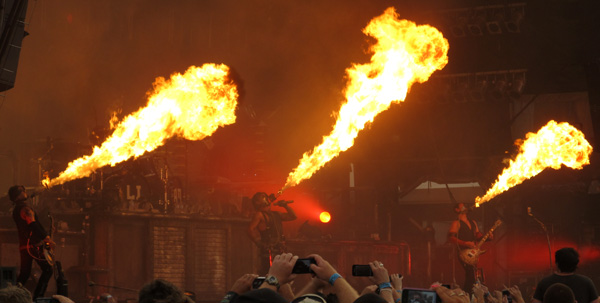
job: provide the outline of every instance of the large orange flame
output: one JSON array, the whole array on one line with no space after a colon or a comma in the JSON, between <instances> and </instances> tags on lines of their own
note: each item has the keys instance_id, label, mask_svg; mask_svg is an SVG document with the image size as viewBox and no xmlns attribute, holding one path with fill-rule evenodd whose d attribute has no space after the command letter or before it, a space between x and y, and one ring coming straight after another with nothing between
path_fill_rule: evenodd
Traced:
<instances>
[{"instance_id":1,"label":"large orange flame","mask_svg":"<svg viewBox=\"0 0 600 303\"><path fill-rule=\"evenodd\" d=\"M488 201L503 192L538 174L546 168L560 169L562 165L575 169L582 169L583 166L590 163L589 157L592 152L592 147L585 138L583 133L574 127L565 122L559 123L551 120L536 133L526 133L526 140L522 142L519 148L519 153L514 160L510 160L509 166L501 173L495 183L487 192L484 196L476 198L476 206Z\"/></svg>"},{"instance_id":2,"label":"large orange flame","mask_svg":"<svg viewBox=\"0 0 600 303\"><path fill-rule=\"evenodd\" d=\"M349 81L345 90L346 103L342 105L336 123L332 132L323 138L323 142L314 148L312 153L305 153L300 161L299 166L290 173L284 187L280 192L310 177L327 162L352 146L359 132L381 112L389 108L392 102L400 102L404 100L412 84L416 82L425 82L434 71L442 69L448 62L447 54L449 47L448 42L438 30L428 25L417 26L414 22L406 20L399 20L394 8L388 8L382 15L374 18L362 32L377 39L377 43L371 46L369 50L373 53L370 63L361 65L355 64L346 70Z\"/></svg>"},{"instance_id":3,"label":"large orange flame","mask_svg":"<svg viewBox=\"0 0 600 303\"><path fill-rule=\"evenodd\" d=\"M238 94L235 84L228 78L229 68L224 65L206 64L201 67L192 66L183 74L175 73L168 81L161 77L156 79L153 91L149 93L148 104L134 113L124 118L112 134L100 147L95 146L92 154L84 156L73 161L68 166L58 177L43 182L45 186L49 187L82 177L86 177L97 169L109 164L114 165L133 157L137 157L164 144L166 140L174 136L179 136L189 140L200 140L212 134L221 126L235 123L235 112Z\"/></svg>"}]
</instances>

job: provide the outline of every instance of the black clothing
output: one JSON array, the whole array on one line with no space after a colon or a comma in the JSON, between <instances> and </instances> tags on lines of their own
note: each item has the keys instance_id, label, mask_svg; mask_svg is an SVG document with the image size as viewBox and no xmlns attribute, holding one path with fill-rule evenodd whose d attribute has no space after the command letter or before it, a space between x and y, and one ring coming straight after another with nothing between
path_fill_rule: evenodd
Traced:
<instances>
[{"instance_id":1,"label":"black clothing","mask_svg":"<svg viewBox=\"0 0 600 303\"><path fill-rule=\"evenodd\" d=\"M577 303L588 303L593 301L598 298L598 293L591 279L585 276L577 274L569 275L561 275L553 274L540 280L536 288L533 298L543 302L544 293L550 286L556 283L561 283L567 285L574 293Z\"/></svg>"},{"instance_id":2,"label":"black clothing","mask_svg":"<svg viewBox=\"0 0 600 303\"><path fill-rule=\"evenodd\" d=\"M474 220L470 220L470 228L466 223L459 219L459 228L457 238L463 241L471 242L475 242L476 240L475 228L476 224ZM464 263L459 259L461 265L464 271L465 276L464 280L463 289L464 290L470 293L472 290L473 285L476 281L477 270L474 266ZM458 250L467 248L460 248L460 246Z\"/></svg>"},{"instance_id":3,"label":"black clothing","mask_svg":"<svg viewBox=\"0 0 600 303\"><path fill-rule=\"evenodd\" d=\"M459 220L459 226L460 224L459 230L457 236L457 238L463 241L469 241L473 242L476 241L476 236L474 226L475 228L476 224L474 220L470 220L471 229L470 227L461 220Z\"/></svg>"},{"instance_id":4,"label":"black clothing","mask_svg":"<svg viewBox=\"0 0 600 303\"><path fill-rule=\"evenodd\" d=\"M39 279L35 290L33 294L33 299L43 296L46 290L49 281L53 274L53 267L44 259L43 254L39 253L41 248L37 245L48 236L43 226L39 222L36 214L34 214L36 221L29 224L21 216L22 209L28 205L23 201L17 201L13 210L13 219L17 227L19 240L20 260L20 272L17 281L23 285L25 285L30 276L34 258L42 270L42 274Z\"/></svg>"},{"instance_id":5,"label":"black clothing","mask_svg":"<svg viewBox=\"0 0 600 303\"><path fill-rule=\"evenodd\" d=\"M274 211L261 211L264 217L266 225L266 229L264 231L260 231L261 241L263 245L270 247L276 246L280 245L283 241L283 229L282 222L281 213Z\"/></svg>"},{"instance_id":6,"label":"black clothing","mask_svg":"<svg viewBox=\"0 0 600 303\"><path fill-rule=\"evenodd\" d=\"M260 260L260 265L261 274L267 274L270 267L272 259L275 255L283 253L285 251L283 235L282 216L280 212L268 210L270 211L261 211L265 221L266 229L263 231L259 231L261 239Z\"/></svg>"},{"instance_id":7,"label":"black clothing","mask_svg":"<svg viewBox=\"0 0 600 303\"><path fill-rule=\"evenodd\" d=\"M28 245L34 245L38 243L47 237L47 233L43 227L39 222L38 216L34 213L35 221L30 224L27 223L27 221L21 218L21 212L24 207L29 206L23 201L18 201L15 205L12 216L16 224L19 238L19 244L20 248L24 248Z\"/></svg>"}]
</instances>

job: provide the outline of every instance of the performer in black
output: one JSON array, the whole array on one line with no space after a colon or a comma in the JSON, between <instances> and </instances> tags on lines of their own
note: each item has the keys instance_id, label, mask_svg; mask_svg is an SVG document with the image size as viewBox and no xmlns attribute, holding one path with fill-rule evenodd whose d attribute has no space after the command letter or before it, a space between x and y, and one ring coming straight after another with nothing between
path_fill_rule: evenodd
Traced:
<instances>
[{"instance_id":1,"label":"performer in black","mask_svg":"<svg viewBox=\"0 0 600 303\"><path fill-rule=\"evenodd\" d=\"M448 235L448 241L457 245L459 252L464 249L475 248L477 240L483 237L482 233L479 231L477 223L473 220L468 218L468 208L462 203L456 203L454 210L458 215L457 220L453 221L450 227ZM459 262L462 266L465 272L465 278L463 288L466 292L471 292L473 285L476 281L477 273L477 268L469 264L464 263L459 258Z\"/></svg>"},{"instance_id":2,"label":"performer in black","mask_svg":"<svg viewBox=\"0 0 600 303\"><path fill-rule=\"evenodd\" d=\"M288 201L280 200L273 204L285 208L285 213L271 210L271 204L276 198L272 195L270 198L265 192L258 192L252 198L252 202L254 207L257 211L254 215L248 227L248 234L254 243L260 248L261 260L260 269L262 274L266 274L270 266L271 258L278 254L285 252L285 246L283 232L282 222L296 220L296 212L288 205L294 201Z\"/></svg>"},{"instance_id":3,"label":"performer in black","mask_svg":"<svg viewBox=\"0 0 600 303\"><path fill-rule=\"evenodd\" d=\"M43 253L40 252L45 244L54 246L54 243L38 220L37 214L32 209L26 202L28 198L25 187L19 185L9 188L8 193L10 200L15 203L13 211L13 219L16 223L19 239L20 261L21 259L20 272L16 281L24 286L30 276L32 267L32 262L34 258L43 272L39 279L33 295L33 300L44 295L49 281L53 274L53 268L45 259Z\"/></svg>"}]
</instances>

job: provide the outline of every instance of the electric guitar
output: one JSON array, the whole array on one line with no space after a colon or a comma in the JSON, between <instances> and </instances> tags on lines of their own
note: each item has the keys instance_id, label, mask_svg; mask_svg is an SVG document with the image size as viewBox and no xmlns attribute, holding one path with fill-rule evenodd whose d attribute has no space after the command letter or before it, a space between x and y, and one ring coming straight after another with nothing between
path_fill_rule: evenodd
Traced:
<instances>
[{"instance_id":1,"label":"electric guitar","mask_svg":"<svg viewBox=\"0 0 600 303\"><path fill-rule=\"evenodd\" d=\"M486 252L485 250L481 250L482 245L498 226L502 224L502 220L497 220L487 233L481 238L474 248L463 249L459 251L459 259L464 263L472 266L477 268L478 261L480 255Z\"/></svg>"},{"instance_id":2,"label":"electric guitar","mask_svg":"<svg viewBox=\"0 0 600 303\"><path fill-rule=\"evenodd\" d=\"M53 267L57 288L57 294L59 295L68 296L68 282L65 277L61 262L55 259L54 250L51 244L45 242L42 246L42 254L45 260ZM49 235L51 239L54 231L55 231L54 220L53 216L48 212L48 216L50 219L50 226Z\"/></svg>"},{"instance_id":3,"label":"electric guitar","mask_svg":"<svg viewBox=\"0 0 600 303\"><path fill-rule=\"evenodd\" d=\"M43 254L44 258L49 264L50 265L54 267L55 263L54 251L51 244L46 242L42 245L43 249ZM50 228L49 235L51 239L54 229L54 218L50 215L52 214L48 213L48 217L50 218Z\"/></svg>"}]
</instances>

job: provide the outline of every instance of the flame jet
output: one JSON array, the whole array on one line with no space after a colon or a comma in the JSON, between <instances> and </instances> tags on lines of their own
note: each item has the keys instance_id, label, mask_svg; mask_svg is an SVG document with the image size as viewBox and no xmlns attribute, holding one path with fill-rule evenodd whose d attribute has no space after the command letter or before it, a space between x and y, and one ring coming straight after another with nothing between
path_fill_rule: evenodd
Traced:
<instances>
[{"instance_id":1,"label":"flame jet","mask_svg":"<svg viewBox=\"0 0 600 303\"><path fill-rule=\"evenodd\" d=\"M352 146L359 132L379 114L389 108L392 102L399 103L404 100L412 84L416 82L426 82L433 72L442 69L448 62L447 54L449 47L448 42L437 29L428 25L417 26L414 22L399 19L394 7L389 7L382 15L372 19L362 33L375 38L377 42L369 48L372 55L370 64L355 64L346 70L348 81L345 91L346 103L341 106L333 131L327 136L323 137L323 142L311 151L304 154L297 167L290 173L284 186L279 192L281 194L285 189L298 184L303 180L309 178L327 162Z\"/></svg>"},{"instance_id":2,"label":"flame jet","mask_svg":"<svg viewBox=\"0 0 600 303\"><path fill-rule=\"evenodd\" d=\"M144 107L124 118L116 127L112 135L103 142L100 147L95 146L91 155L87 155L72 161L57 178L42 181L46 187L62 184L68 181L88 176L97 169L106 165L113 165L134 157L138 157L163 145L167 139L177 136L190 140L200 140L214 133L219 127L234 123L236 119L235 112L238 94L236 85L228 78L229 69L226 65L206 64L201 67L191 66L184 74L174 73L169 80L160 77L155 80L152 91L148 93L148 104Z\"/></svg>"},{"instance_id":3,"label":"flame jet","mask_svg":"<svg viewBox=\"0 0 600 303\"><path fill-rule=\"evenodd\" d=\"M514 160L510 160L509 166L505 168L491 188L486 193L483 197L476 197L475 201L477 206L490 200L499 194L519 184L528 179L537 175L548 167L555 169L560 169L562 165L575 169L582 169L583 166L590 163L589 157L592 152L592 147L585 138L583 133L576 128L565 122L561 123L551 120L535 134L530 132L526 134L526 140L522 142L518 141L519 147L519 153Z\"/></svg>"}]
</instances>

